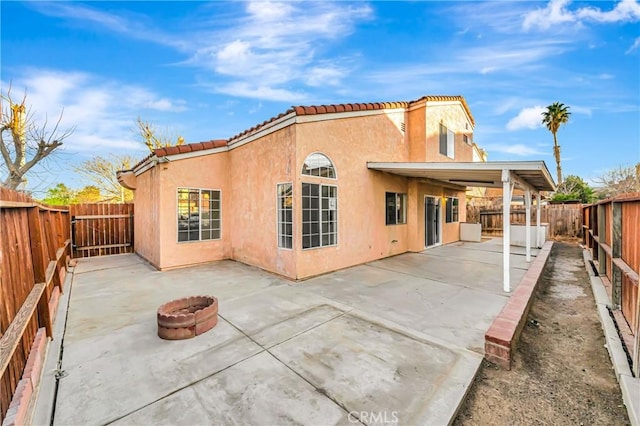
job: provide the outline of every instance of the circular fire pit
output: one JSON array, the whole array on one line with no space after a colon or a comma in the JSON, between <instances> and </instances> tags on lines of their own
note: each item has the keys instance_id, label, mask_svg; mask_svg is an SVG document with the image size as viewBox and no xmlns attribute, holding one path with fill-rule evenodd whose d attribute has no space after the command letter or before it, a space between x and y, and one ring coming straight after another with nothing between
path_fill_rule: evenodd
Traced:
<instances>
[{"instance_id":1,"label":"circular fire pit","mask_svg":"<svg viewBox=\"0 0 640 426\"><path fill-rule=\"evenodd\" d=\"M188 339L206 332L213 328L217 324L218 302L217 298L210 296L195 296L174 300L163 305L157 310L158 332L158 336L163 339L172 340Z\"/></svg>"}]
</instances>

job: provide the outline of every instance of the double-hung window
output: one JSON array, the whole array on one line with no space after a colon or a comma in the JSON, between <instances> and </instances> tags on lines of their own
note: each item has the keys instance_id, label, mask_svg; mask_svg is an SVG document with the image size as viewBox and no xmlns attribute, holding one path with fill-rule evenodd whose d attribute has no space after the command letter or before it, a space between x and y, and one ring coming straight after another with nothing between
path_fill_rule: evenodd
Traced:
<instances>
[{"instance_id":1,"label":"double-hung window","mask_svg":"<svg viewBox=\"0 0 640 426\"><path fill-rule=\"evenodd\" d=\"M398 193L386 192L385 197L386 221L386 225L406 224L406 194Z\"/></svg>"},{"instance_id":2,"label":"double-hung window","mask_svg":"<svg viewBox=\"0 0 640 426\"><path fill-rule=\"evenodd\" d=\"M459 222L459 199L456 197L446 197L446 202L445 221L446 223Z\"/></svg>"},{"instance_id":3,"label":"double-hung window","mask_svg":"<svg viewBox=\"0 0 640 426\"><path fill-rule=\"evenodd\" d=\"M455 159L455 133L451 130L447 128L444 124L440 123L439 140L439 150L440 154L445 155L450 158Z\"/></svg>"},{"instance_id":4,"label":"double-hung window","mask_svg":"<svg viewBox=\"0 0 640 426\"><path fill-rule=\"evenodd\" d=\"M280 184L277 184L277 211L278 243L278 248L284 248L291 249L293 245L293 187L292 183L284 183Z\"/></svg>"},{"instance_id":5,"label":"double-hung window","mask_svg":"<svg viewBox=\"0 0 640 426\"><path fill-rule=\"evenodd\" d=\"M307 183L303 181L302 186L302 249L329 246L337 244L337 187L331 185Z\"/></svg>"},{"instance_id":6,"label":"double-hung window","mask_svg":"<svg viewBox=\"0 0 640 426\"><path fill-rule=\"evenodd\" d=\"M177 223L178 242L209 240L216 239L220 239L221 231L221 194L220 190L195 189L185 188L178 188Z\"/></svg>"}]
</instances>

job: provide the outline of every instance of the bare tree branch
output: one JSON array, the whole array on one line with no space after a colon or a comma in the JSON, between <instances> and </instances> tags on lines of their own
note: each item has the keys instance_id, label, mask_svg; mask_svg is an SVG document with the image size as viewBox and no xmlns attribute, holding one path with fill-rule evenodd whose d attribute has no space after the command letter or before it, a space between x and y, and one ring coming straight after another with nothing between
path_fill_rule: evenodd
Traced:
<instances>
[{"instance_id":1,"label":"bare tree branch","mask_svg":"<svg viewBox=\"0 0 640 426\"><path fill-rule=\"evenodd\" d=\"M1 128L0 141L0 151L7 174L2 184L14 190L26 181L25 175L37 164L53 153L55 149L61 146L64 140L72 134L75 128L71 128L61 133L59 127L63 115L62 111L52 131L47 130L48 122L46 118L42 124L37 124L30 109L26 107L27 94L25 94L21 102L15 102L11 96L11 84L4 95L0 93L0 123ZM5 132L11 134L10 139L5 139Z\"/></svg>"},{"instance_id":2,"label":"bare tree branch","mask_svg":"<svg viewBox=\"0 0 640 426\"><path fill-rule=\"evenodd\" d=\"M151 152L159 148L171 146L178 146L184 144L184 138L180 136L175 137L175 141L168 131L159 132L151 122L145 121L138 117L136 123L136 130L143 142Z\"/></svg>"}]
</instances>

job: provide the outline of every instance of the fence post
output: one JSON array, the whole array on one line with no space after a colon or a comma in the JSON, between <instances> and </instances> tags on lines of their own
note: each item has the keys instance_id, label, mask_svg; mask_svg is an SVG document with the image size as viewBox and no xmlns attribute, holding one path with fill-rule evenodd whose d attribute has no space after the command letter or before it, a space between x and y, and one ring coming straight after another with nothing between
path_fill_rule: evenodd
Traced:
<instances>
[{"instance_id":1,"label":"fence post","mask_svg":"<svg viewBox=\"0 0 640 426\"><path fill-rule=\"evenodd\" d=\"M28 208L28 220L30 241L34 278L36 284L46 282L47 256L45 252L39 208L38 206ZM41 297L38 304L38 320L39 326L44 326L48 337L52 337L52 326L48 303L50 298L51 292L48 286L45 285L45 297Z\"/></svg>"},{"instance_id":2,"label":"fence post","mask_svg":"<svg viewBox=\"0 0 640 426\"><path fill-rule=\"evenodd\" d=\"M597 232L598 236L598 271L600 275L606 275L606 254L602 244L605 243L606 227L606 223L605 204L599 204L597 209L598 221L598 228Z\"/></svg>"},{"instance_id":3,"label":"fence post","mask_svg":"<svg viewBox=\"0 0 640 426\"><path fill-rule=\"evenodd\" d=\"M622 257L622 204L618 202L612 202L612 224L610 224L612 232L612 257L612 304L615 309L620 309L622 298L622 271L613 261L613 259Z\"/></svg>"}]
</instances>

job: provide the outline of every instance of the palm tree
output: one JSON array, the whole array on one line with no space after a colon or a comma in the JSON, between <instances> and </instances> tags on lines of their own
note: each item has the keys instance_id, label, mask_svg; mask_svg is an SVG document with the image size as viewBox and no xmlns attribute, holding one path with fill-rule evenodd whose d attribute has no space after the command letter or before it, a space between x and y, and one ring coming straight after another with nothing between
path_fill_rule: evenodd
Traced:
<instances>
[{"instance_id":1,"label":"palm tree","mask_svg":"<svg viewBox=\"0 0 640 426\"><path fill-rule=\"evenodd\" d=\"M567 123L571 114L568 110L570 107L559 102L555 102L547 107L545 111L542 114L542 122L553 135L554 139L554 157L556 161L557 169L557 182L559 186L562 182L562 172L560 160L560 147L557 141L557 133L561 125Z\"/></svg>"}]
</instances>

